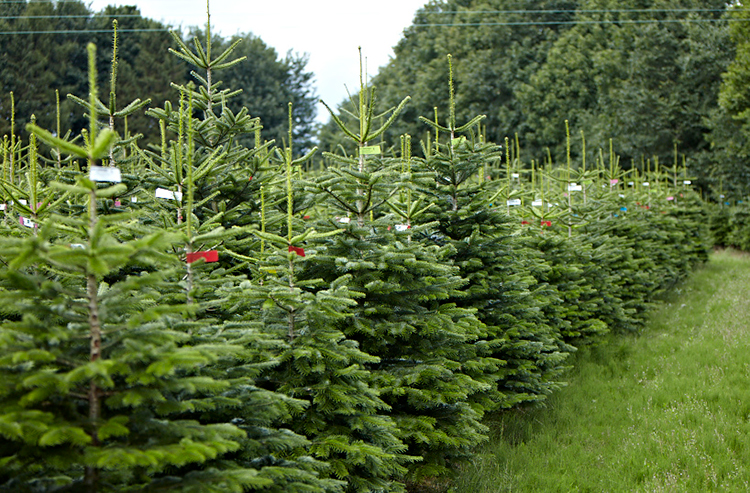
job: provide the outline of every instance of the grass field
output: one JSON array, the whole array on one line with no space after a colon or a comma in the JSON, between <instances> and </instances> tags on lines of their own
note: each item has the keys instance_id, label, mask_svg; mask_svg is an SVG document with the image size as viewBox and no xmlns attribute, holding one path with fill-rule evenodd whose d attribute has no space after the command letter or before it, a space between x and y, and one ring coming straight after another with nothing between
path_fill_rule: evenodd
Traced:
<instances>
[{"instance_id":1,"label":"grass field","mask_svg":"<svg viewBox=\"0 0 750 493\"><path fill-rule=\"evenodd\" d=\"M729 250L713 253L710 262L696 271L689 280L677 286L660 307L654 310L646 328L637 336L612 336L605 345L577 353L567 387L550 397L545 408L510 411L488 420L493 430L490 442L477 452L476 458L457 480L452 491L471 493L544 491L549 492L653 492L750 491L750 255Z\"/></svg>"}]
</instances>

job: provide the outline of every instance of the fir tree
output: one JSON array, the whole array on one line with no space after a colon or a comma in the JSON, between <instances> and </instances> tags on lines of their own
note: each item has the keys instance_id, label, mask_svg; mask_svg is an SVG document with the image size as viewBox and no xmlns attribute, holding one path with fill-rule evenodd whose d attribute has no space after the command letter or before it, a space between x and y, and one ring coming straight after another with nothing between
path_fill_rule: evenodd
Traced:
<instances>
[{"instance_id":1,"label":"fir tree","mask_svg":"<svg viewBox=\"0 0 750 493\"><path fill-rule=\"evenodd\" d=\"M486 428L480 423L484 407L472 403L470 398L489 387L472 377L472 368L485 368L490 363L478 357L472 343L482 335L484 327L476 318L473 310L460 308L448 299L460 296L460 289L465 283L449 260L453 248L426 244L416 240L429 233L434 224L416 225L425 208L419 198L411 196L415 178L409 169L407 152L403 161L384 158L381 146L368 145L389 127L409 98L382 116L384 124L375 128L376 116L372 114L374 90L362 82L355 112L359 130L350 130L334 115L341 130L357 147L357 157L326 154L335 164L319 177L311 188L327 201L318 222L321 229L343 228L344 232L329 239L319 261L304 275L329 279L344 275L351 275L350 287L362 295L345 327L346 336L357 341L361 349L380 360L369 364L373 383L391 409L390 415L398 426L398 435L408 446L409 454L422 458L410 468L409 479L448 474L451 468L470 454L473 446L484 440Z\"/></svg>"},{"instance_id":2,"label":"fir tree","mask_svg":"<svg viewBox=\"0 0 750 493\"><path fill-rule=\"evenodd\" d=\"M161 287L173 261L165 252L171 237L159 231L128 242L119 242L112 233L126 224L126 215L100 216L99 200L123 192L123 184L101 187L93 173L95 163L107 155L115 137L110 129L97 129L94 47L90 45L90 128L83 148L32 125L29 130L50 144L86 160L92 171L91 178L79 175L75 185L57 184L58 188L83 201L87 214L78 216L53 216L41 223L38 235L27 239L7 239L2 298L9 312L2 326L3 415L3 483L12 489L25 489L80 485L83 491L113 490L129 484L147 486L152 478L175 466L204 461L238 448L242 431L228 423L203 425L197 421L178 418L181 411L194 406L211 405L210 397L227 389L224 381L195 377L195 368L214 362L219 356L216 348L190 344L189 335L174 328L181 318L182 307L159 304ZM104 279L130 266L138 272L110 283ZM235 478L245 485L253 484L239 470ZM228 354L240 348L227 346L221 352Z\"/></svg>"},{"instance_id":3,"label":"fir tree","mask_svg":"<svg viewBox=\"0 0 750 493\"><path fill-rule=\"evenodd\" d=\"M285 180L277 187L272 187L267 197L269 203L280 205L263 212L263 228L255 233L264 243L261 255L259 285L245 288L246 297L260 301L263 305L249 307L249 313L261 313L265 332L285 341L277 353L280 364L267 374L267 385L285 394L310 401L308 409L294 416L290 426L311 440L310 454L330 464L330 475L347 482L346 491L402 491L402 486L397 480L405 474L403 463L409 459L403 455L405 447L395 435L395 424L386 414L388 407L371 386L371 375L364 365L378 362L377 358L361 351L355 341L347 339L343 330L359 295L348 286L351 276L343 275L328 280L301 277L310 264L318 263L316 243L341 232L336 229L321 234L310 228L298 233L297 229L307 227L298 216L295 202L294 171L310 154L294 161L291 147L287 147L273 159ZM290 107L290 142L291 138L291 111Z\"/></svg>"},{"instance_id":4,"label":"fir tree","mask_svg":"<svg viewBox=\"0 0 750 493\"><path fill-rule=\"evenodd\" d=\"M450 111L446 126L422 117L436 134L433 147L426 146L424 170L433 174L433 183L423 191L440 207L425 218L439 223L434 241L454 246L454 252L450 259L459 267L460 275L468 281L463 294L452 299L460 306L476 310L479 318L487 327L477 346L483 356L502 363L499 368L476 376L492 385L495 390L486 396L493 402L488 407L509 407L522 402L540 400L560 385L563 363L571 347L563 342L557 328L549 325L543 316L542 309L547 303L556 301L556 293L537 292L537 282L529 273L530 264L536 260L533 251L529 251L514 237L517 227L507 215L500 211L505 204L496 203L501 196L506 197L508 210L512 201L510 166L507 167L507 180L485 180L485 172L503 155L497 145L483 142L475 128L482 118L478 117L461 126L456 125L453 96L452 69L449 58ZM440 144L440 133L448 134L448 144ZM457 137L458 132L468 133L467 137Z\"/></svg>"},{"instance_id":5,"label":"fir tree","mask_svg":"<svg viewBox=\"0 0 750 493\"><path fill-rule=\"evenodd\" d=\"M287 422L293 429L292 416L300 416L310 404L305 397L268 384L286 363L281 356L287 348L286 338L269 329L262 319L257 318L258 308L252 301L262 297L254 283L262 256L262 241L249 233L259 229L263 184L273 184L276 178L269 171L268 157L270 143L259 144L260 120L249 116L245 107L235 114L224 103L236 92L229 89L217 91L216 71L232 66L242 59L229 60L235 44L212 60L209 21L205 46L195 39L196 53L181 43L179 56L205 72L205 77L194 73L198 86L176 86L181 95L179 108L173 110L171 104L149 113L161 120L163 129L172 130L177 136L177 141L163 144L161 150L144 153L148 163L145 207L151 210L149 217L160 225L179 234L175 252L183 259L184 275L178 282L183 291L176 299L189 306L195 320L191 331L197 341L220 345L239 345L244 349L237 358L226 358L200 373L231 383L223 405L195 415L203 422L232 422L246 433L239 450L207 465L219 477L226 471L247 468L257 469L257 479L270 491L339 491L343 482L328 478L329 464L313 459L315 442L280 426ZM241 143L256 136L255 149L246 149ZM199 477L206 472L196 470L192 472Z\"/></svg>"}]
</instances>

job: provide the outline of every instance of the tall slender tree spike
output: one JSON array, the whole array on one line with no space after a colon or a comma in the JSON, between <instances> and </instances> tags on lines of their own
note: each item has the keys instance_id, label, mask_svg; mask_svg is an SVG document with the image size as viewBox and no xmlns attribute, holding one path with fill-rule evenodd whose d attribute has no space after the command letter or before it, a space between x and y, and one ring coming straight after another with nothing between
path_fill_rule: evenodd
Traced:
<instances>
[{"instance_id":1,"label":"tall slender tree spike","mask_svg":"<svg viewBox=\"0 0 750 493\"><path fill-rule=\"evenodd\" d=\"M88 108L90 117L89 140L92 146L96 137L98 128L97 115L97 104L101 104L98 98L96 79L97 72L96 67L96 48L93 43L89 43L87 47L89 66L88 78L89 82L89 108Z\"/></svg>"}]
</instances>

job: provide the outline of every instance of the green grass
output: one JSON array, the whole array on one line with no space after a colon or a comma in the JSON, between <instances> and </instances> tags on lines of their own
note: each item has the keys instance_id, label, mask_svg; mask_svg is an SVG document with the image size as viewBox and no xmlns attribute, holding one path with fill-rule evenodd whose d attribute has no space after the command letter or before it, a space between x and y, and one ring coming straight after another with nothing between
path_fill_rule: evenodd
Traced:
<instances>
[{"instance_id":1,"label":"green grass","mask_svg":"<svg viewBox=\"0 0 750 493\"><path fill-rule=\"evenodd\" d=\"M682 284L652 314L646 329L639 336L613 336L604 345L577 353L567 387L549 398L545 408L506 411L488 421L493 430L490 442L478 451L475 459L454 483L454 492L483 493L540 491L547 492L651 492L750 491L750 255L727 251L713 254L710 261Z\"/></svg>"}]
</instances>

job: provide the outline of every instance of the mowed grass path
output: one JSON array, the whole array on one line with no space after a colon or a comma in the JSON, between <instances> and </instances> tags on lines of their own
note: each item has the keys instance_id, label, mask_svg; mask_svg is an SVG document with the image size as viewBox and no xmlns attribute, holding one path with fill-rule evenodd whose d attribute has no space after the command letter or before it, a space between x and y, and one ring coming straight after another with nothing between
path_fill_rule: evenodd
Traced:
<instances>
[{"instance_id":1,"label":"mowed grass path","mask_svg":"<svg viewBox=\"0 0 750 493\"><path fill-rule=\"evenodd\" d=\"M451 490L460 493L532 492L655 492L750 491L750 256L729 250L713 254L710 261L698 270L653 311L647 326L639 336L612 336L605 345L577 353L567 387L550 397L545 408L506 412L488 422L493 430L490 442L479 451L472 466L466 468Z\"/></svg>"}]
</instances>

